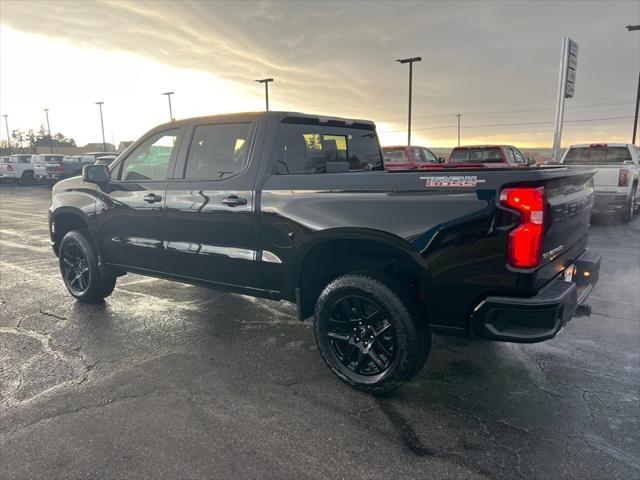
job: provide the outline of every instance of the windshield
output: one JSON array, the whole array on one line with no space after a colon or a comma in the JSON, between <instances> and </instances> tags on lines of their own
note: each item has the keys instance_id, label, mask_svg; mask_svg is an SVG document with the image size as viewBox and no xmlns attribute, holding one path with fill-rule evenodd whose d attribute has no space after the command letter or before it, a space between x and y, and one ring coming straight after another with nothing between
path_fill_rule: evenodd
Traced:
<instances>
[{"instance_id":1,"label":"windshield","mask_svg":"<svg viewBox=\"0 0 640 480\"><path fill-rule=\"evenodd\" d=\"M576 148L571 148L564 158L563 163L568 164L593 165L611 165L620 164L626 161L632 161L631 153L627 147L580 147Z\"/></svg>"},{"instance_id":2,"label":"windshield","mask_svg":"<svg viewBox=\"0 0 640 480\"><path fill-rule=\"evenodd\" d=\"M468 149L454 149L449 160L455 163L502 163L502 155L499 148L470 148Z\"/></svg>"},{"instance_id":3,"label":"windshield","mask_svg":"<svg viewBox=\"0 0 640 480\"><path fill-rule=\"evenodd\" d=\"M384 162L389 163L396 163L405 161L405 153L404 149L383 149Z\"/></svg>"}]
</instances>

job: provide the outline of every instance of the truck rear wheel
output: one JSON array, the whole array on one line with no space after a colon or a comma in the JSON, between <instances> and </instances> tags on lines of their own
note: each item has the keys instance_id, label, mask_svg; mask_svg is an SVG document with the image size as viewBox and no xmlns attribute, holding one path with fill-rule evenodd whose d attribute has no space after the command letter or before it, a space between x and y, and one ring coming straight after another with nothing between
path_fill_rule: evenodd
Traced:
<instances>
[{"instance_id":1,"label":"truck rear wheel","mask_svg":"<svg viewBox=\"0 0 640 480\"><path fill-rule=\"evenodd\" d=\"M18 183L21 185L30 185L34 183L34 175L33 171L29 170L25 170L22 174L20 179Z\"/></svg>"},{"instance_id":2,"label":"truck rear wheel","mask_svg":"<svg viewBox=\"0 0 640 480\"><path fill-rule=\"evenodd\" d=\"M71 295L81 302L94 303L102 300L113 292L116 282L116 276L103 277L99 269L97 257L91 244L87 237L87 230L74 230L67 233L63 238L60 244L59 255L59 264L64 283Z\"/></svg>"},{"instance_id":3,"label":"truck rear wheel","mask_svg":"<svg viewBox=\"0 0 640 480\"><path fill-rule=\"evenodd\" d=\"M427 325L419 320L417 302L411 299L404 288L393 277L365 272L344 275L331 282L322 292L317 302L314 317L314 332L317 345L323 358L331 370L340 378L351 386L373 394L383 394L395 390L416 375L427 360L431 346L431 334Z\"/></svg>"},{"instance_id":4,"label":"truck rear wheel","mask_svg":"<svg viewBox=\"0 0 640 480\"><path fill-rule=\"evenodd\" d=\"M638 208L638 200L637 185L633 185L632 190L629 201L625 206L625 209L622 214L622 220L626 223L632 220L634 215Z\"/></svg>"}]
</instances>

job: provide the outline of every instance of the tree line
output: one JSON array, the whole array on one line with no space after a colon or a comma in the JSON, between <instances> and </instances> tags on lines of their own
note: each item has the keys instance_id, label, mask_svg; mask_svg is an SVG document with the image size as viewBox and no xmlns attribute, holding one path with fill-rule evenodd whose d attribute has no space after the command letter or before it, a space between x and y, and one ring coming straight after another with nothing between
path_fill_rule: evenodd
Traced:
<instances>
[{"instance_id":1,"label":"tree line","mask_svg":"<svg viewBox=\"0 0 640 480\"><path fill-rule=\"evenodd\" d=\"M50 136L42 123L37 131L31 129L26 130L14 129L11 133L11 147L13 151L36 153L38 147L48 147L51 145L54 147L77 147L75 140L59 132Z\"/></svg>"}]
</instances>

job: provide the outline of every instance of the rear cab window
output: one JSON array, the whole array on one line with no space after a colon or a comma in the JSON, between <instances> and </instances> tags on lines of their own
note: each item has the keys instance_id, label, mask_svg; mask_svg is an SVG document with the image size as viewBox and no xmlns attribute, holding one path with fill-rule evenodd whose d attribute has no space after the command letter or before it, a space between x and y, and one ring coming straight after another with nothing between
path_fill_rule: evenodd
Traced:
<instances>
[{"instance_id":1,"label":"rear cab window","mask_svg":"<svg viewBox=\"0 0 640 480\"><path fill-rule=\"evenodd\" d=\"M384 162L389 163L397 163L406 162L405 155L405 149L383 149Z\"/></svg>"},{"instance_id":2,"label":"rear cab window","mask_svg":"<svg viewBox=\"0 0 640 480\"><path fill-rule=\"evenodd\" d=\"M281 140L275 164L275 174L299 174L340 173L378 170L382 170L383 160L375 130L310 124L282 123Z\"/></svg>"},{"instance_id":3,"label":"rear cab window","mask_svg":"<svg viewBox=\"0 0 640 480\"><path fill-rule=\"evenodd\" d=\"M500 148L469 148L467 149L454 149L449 160L455 163L499 163L504 162Z\"/></svg>"},{"instance_id":4,"label":"rear cab window","mask_svg":"<svg viewBox=\"0 0 640 480\"><path fill-rule=\"evenodd\" d=\"M591 146L593 147L572 147L565 156L563 163L567 164L588 165L612 165L621 164L626 161L632 161L631 153L627 147Z\"/></svg>"}]
</instances>

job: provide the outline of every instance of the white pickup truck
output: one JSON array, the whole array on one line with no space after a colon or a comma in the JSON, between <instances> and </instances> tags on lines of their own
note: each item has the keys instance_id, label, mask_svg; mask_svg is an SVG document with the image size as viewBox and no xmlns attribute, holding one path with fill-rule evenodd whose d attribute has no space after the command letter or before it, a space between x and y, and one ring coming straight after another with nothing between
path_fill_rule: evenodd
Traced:
<instances>
[{"instance_id":1,"label":"white pickup truck","mask_svg":"<svg viewBox=\"0 0 640 480\"><path fill-rule=\"evenodd\" d=\"M34 166L32 163L32 159L33 155L29 154L15 154L8 157L4 157L2 162L0 164L0 179L10 179L17 183L24 184L34 183Z\"/></svg>"},{"instance_id":2,"label":"white pickup truck","mask_svg":"<svg viewBox=\"0 0 640 480\"><path fill-rule=\"evenodd\" d=\"M595 201L593 213L613 213L620 214L625 222L629 222L640 209L640 195L638 188L640 173L640 151L638 147L632 144L610 144L592 144L572 145L565 152L560 163L570 165L595 167L598 171L594 177Z\"/></svg>"}]
</instances>

